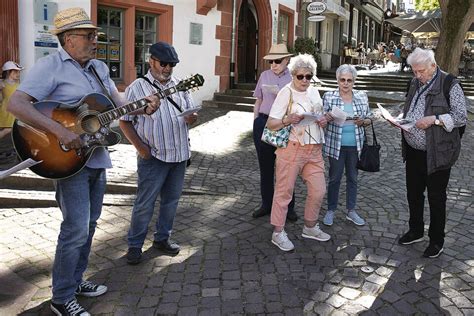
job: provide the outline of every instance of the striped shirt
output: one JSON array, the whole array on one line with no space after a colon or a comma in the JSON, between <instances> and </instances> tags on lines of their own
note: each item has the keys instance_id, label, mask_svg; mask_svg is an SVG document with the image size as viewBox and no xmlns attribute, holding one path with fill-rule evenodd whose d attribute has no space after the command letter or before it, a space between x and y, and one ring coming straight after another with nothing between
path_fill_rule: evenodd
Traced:
<instances>
[{"instance_id":1,"label":"striped shirt","mask_svg":"<svg viewBox=\"0 0 474 316\"><path fill-rule=\"evenodd\" d=\"M181 162L189 159L191 155L190 151L188 126L183 117L179 117L180 111L165 98L160 100L160 106L158 110L151 115L125 115L120 119L124 121L132 121L135 129L141 140L151 148L151 154L159 160L166 162ZM137 78L125 91L127 100L132 101L136 101L145 97L157 93L156 89L143 79ZM183 111L195 107L189 91L175 93L169 96ZM162 90L173 87L179 83L179 79L173 76L165 85L160 84L152 75L149 71L145 76Z\"/></svg>"},{"instance_id":2,"label":"striped shirt","mask_svg":"<svg viewBox=\"0 0 474 316\"><path fill-rule=\"evenodd\" d=\"M323 148L323 154L338 160L339 157L342 140L342 132L343 126L336 125L333 121L327 124L326 133L326 137L325 144ZM356 90L352 90L352 98L353 114L365 118L370 117L370 111L368 103L368 98L365 92ZM344 103L341 98L339 92L339 88L334 91L326 92L323 96L323 106L325 112L330 112L335 107L337 107L344 111ZM362 149L364 138L364 127L355 127L355 136L356 144L359 155Z\"/></svg>"}]
</instances>

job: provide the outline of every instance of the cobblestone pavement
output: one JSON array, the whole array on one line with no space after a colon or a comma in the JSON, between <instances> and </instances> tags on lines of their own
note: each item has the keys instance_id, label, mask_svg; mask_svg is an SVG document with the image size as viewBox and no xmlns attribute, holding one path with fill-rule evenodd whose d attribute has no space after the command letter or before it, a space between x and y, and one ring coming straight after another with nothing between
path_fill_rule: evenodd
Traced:
<instances>
[{"instance_id":1,"label":"cobblestone pavement","mask_svg":"<svg viewBox=\"0 0 474 316\"><path fill-rule=\"evenodd\" d=\"M253 219L250 214L259 204L258 169L251 134L252 114L205 108L201 115L207 122L192 129L191 138L194 152L191 166L187 169L185 192L180 203L174 227L173 237L183 249L177 257L162 256L151 247L155 216L151 222L149 235L144 246L144 261L136 266L127 265L124 258L132 200L105 206L94 239L87 278L107 284L109 291L99 298L78 299L93 315L238 315L249 314L324 315L381 314L385 315L432 314L474 315L474 246L471 232L474 224L473 201L474 127L471 121L464 136L461 156L452 173L449 189L445 251L438 259L425 259L420 256L428 243L426 235L424 242L408 246L398 246L397 237L407 229L408 214L405 193L404 166L401 160L398 131L379 119L374 122L381 145L382 170L377 173L359 173L358 210L368 223L358 228L344 217L345 185L341 187L340 207L332 227L320 226L333 237L327 243L304 239L301 235L305 188L301 180L297 182L296 194L298 221L287 225L286 230L297 248L291 253L282 252L270 242L272 228L268 217ZM56 207L37 208L0 208L0 315L50 315L51 268L61 216ZM123 144L113 148L114 167L108 175L114 183L135 183L135 164L133 147ZM320 220L325 213L325 200ZM371 268L367 273L363 267Z\"/></svg>"}]
</instances>

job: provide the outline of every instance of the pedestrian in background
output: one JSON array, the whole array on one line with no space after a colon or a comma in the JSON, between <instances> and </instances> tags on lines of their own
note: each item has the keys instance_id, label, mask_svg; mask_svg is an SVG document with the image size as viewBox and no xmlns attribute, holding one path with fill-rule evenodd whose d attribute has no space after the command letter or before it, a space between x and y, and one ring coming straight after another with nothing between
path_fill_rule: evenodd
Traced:
<instances>
[{"instance_id":1,"label":"pedestrian in background","mask_svg":"<svg viewBox=\"0 0 474 316\"><path fill-rule=\"evenodd\" d=\"M183 117L179 116L180 112L196 107L188 91L181 91L161 100L159 109L153 115L126 115L122 117L119 124L126 137L134 146L138 152L137 163L138 181L137 196L133 207L130 226L128 234L128 251L126 255L128 264L137 264L141 261L143 244L148 230L148 225L153 215L157 198L160 196L160 208L154 236L153 247L168 255L178 255L181 246L170 240L173 224L183 187L186 164L191 155L189 141L188 125L194 123L197 119L196 113ZM177 53L172 46L164 42L157 42L150 47L149 70L145 77L135 80L125 91L126 96L129 101L135 101L149 95L157 93L158 89L164 90L175 87L180 81L177 77L173 76L173 70L179 61Z\"/></svg>"},{"instance_id":2,"label":"pedestrian in background","mask_svg":"<svg viewBox=\"0 0 474 316\"><path fill-rule=\"evenodd\" d=\"M57 36L61 47L56 53L49 55L38 60L11 98L7 109L21 120L40 130L43 130L55 135L67 149L80 149L83 145L82 137L37 110L31 103L36 101L51 100L59 101L64 106L76 103L89 93L104 93L100 81L116 104L120 105L124 102L109 74L109 70L105 63L95 59L97 47L97 27L93 25L87 13L81 8L70 8L58 12L54 19L55 28L51 32ZM54 181L56 192L56 199L63 216L54 260L52 276L52 296L51 310L57 315L91 315L76 301L76 296L94 297L104 294L108 287L83 280L83 275L87 267L92 240L101 211L106 184L106 168L112 167L107 148L98 147L93 152L85 167L74 175L64 179ZM155 111L158 105L157 99L150 98L149 113ZM97 72L98 77L94 76L93 69Z\"/></svg>"},{"instance_id":3,"label":"pedestrian in background","mask_svg":"<svg viewBox=\"0 0 474 316\"><path fill-rule=\"evenodd\" d=\"M317 223L320 207L325 193L324 162L322 156L322 145L324 141L324 128L328 122L323 114L323 105L317 88L311 86L310 82L316 71L317 66L312 55L302 54L292 58L288 66L290 72L292 76L292 81L280 90L270 111L267 127L272 130L277 130L292 124L288 147L276 149L276 182L271 215L271 223L274 227L271 242L284 251L289 251L295 248L289 239L284 229L288 205L292 197L297 176L301 175L307 187L307 194L304 212L304 223L302 237L323 241L329 240L330 236L322 231ZM298 125L303 119L303 113L310 113L321 114L317 119L311 119L306 125ZM288 107L290 110L287 116Z\"/></svg>"},{"instance_id":4,"label":"pedestrian in background","mask_svg":"<svg viewBox=\"0 0 474 316\"><path fill-rule=\"evenodd\" d=\"M365 92L353 89L357 75L357 71L353 65L343 64L336 71L336 76L338 87L335 91L326 92L323 97L324 112L332 112L336 107L345 112L350 119L346 120L342 126L335 123L332 117L328 114L328 125L326 129L325 142L323 149L323 154L329 157L328 209L322 223L328 226L333 225L334 218L338 203L341 180L345 169L346 179L346 218L355 224L361 226L365 224L364 219L360 217L356 210L358 174L357 163L362 150L365 134L364 126L372 124L369 118L370 112L368 98Z\"/></svg>"},{"instance_id":5,"label":"pedestrian in background","mask_svg":"<svg viewBox=\"0 0 474 316\"><path fill-rule=\"evenodd\" d=\"M270 214L272 206L274 192L275 152L276 148L266 143L261 140L263 131L268 119L268 115L278 92L286 85L291 82L291 76L287 66L292 55L289 53L285 44L275 44L270 49L269 53L262 58L270 63L270 69L261 73L253 95L257 98L254 108L253 137L254 143L256 149L260 172L260 189L262 201L260 207L251 214L255 218ZM287 219L293 222L297 220L297 215L294 209L295 202L294 194L288 207Z\"/></svg>"},{"instance_id":6,"label":"pedestrian in background","mask_svg":"<svg viewBox=\"0 0 474 316\"><path fill-rule=\"evenodd\" d=\"M410 215L409 220L409 231L399 238L399 244L406 245L422 241L424 236L424 213L425 188L427 192L430 212L430 221L428 233L430 243L423 253L423 257L436 258L444 251L445 226L446 216L447 186L449 182L451 168L458 158L461 146L459 127L464 126L467 119L466 100L458 79L451 77L448 96L444 95L444 86L449 75L438 67L432 50L417 48L408 56L407 61L411 67L415 77L411 82L403 110L403 117L417 123L409 132L402 131L402 153L406 168L406 189Z\"/></svg>"},{"instance_id":7,"label":"pedestrian in background","mask_svg":"<svg viewBox=\"0 0 474 316\"><path fill-rule=\"evenodd\" d=\"M2 68L2 80L0 80L0 169L7 169L15 165L18 161L17 155L12 142L11 133L12 128L15 118L11 113L7 111L7 106L11 97L18 87L20 80L20 72L24 68L20 65L12 61L7 61Z\"/></svg>"}]
</instances>

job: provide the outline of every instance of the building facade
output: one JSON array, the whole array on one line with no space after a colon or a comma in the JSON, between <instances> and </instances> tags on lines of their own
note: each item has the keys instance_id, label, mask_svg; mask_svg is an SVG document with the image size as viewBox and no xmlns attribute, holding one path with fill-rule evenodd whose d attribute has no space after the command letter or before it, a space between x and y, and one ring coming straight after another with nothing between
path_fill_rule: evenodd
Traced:
<instances>
[{"instance_id":1,"label":"building facade","mask_svg":"<svg viewBox=\"0 0 474 316\"><path fill-rule=\"evenodd\" d=\"M292 47L297 37L312 37L315 41L315 49L321 54L322 64L318 68L327 69L338 67L343 45L347 43L357 44L362 41L370 47L382 39L383 12L375 7L361 4L361 0L319 0L326 4L323 21L317 22L307 21L310 14L307 10L309 0L17 0L1 0L0 5L0 32L1 36L0 61L13 60L20 62L28 71L37 59L56 51L59 44L56 38L48 32L53 26L53 19L56 12L71 7L83 7L99 27L97 58L105 62L109 67L112 76L121 91L136 78L145 74L148 69L149 46L158 41L166 41L175 46L181 61L174 71L177 76L182 77L197 73L204 75L205 85L193 94L198 102L212 98L214 92L223 91L237 82L255 82L261 72L270 66L264 62L263 57L274 43L284 43ZM383 0L371 0L383 8Z\"/></svg>"}]
</instances>

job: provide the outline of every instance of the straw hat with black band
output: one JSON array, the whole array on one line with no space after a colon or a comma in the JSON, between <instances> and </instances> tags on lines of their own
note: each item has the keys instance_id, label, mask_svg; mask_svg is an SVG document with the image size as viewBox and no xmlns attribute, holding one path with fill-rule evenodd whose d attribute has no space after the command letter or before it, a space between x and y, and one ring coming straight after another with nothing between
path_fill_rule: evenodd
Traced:
<instances>
[{"instance_id":1,"label":"straw hat with black band","mask_svg":"<svg viewBox=\"0 0 474 316\"><path fill-rule=\"evenodd\" d=\"M286 45L284 44L276 44L272 45L268 54L263 57L264 60L273 60L280 59L293 56L293 54L289 53Z\"/></svg>"},{"instance_id":2,"label":"straw hat with black band","mask_svg":"<svg viewBox=\"0 0 474 316\"><path fill-rule=\"evenodd\" d=\"M71 8L60 11L57 13L54 19L54 25L55 29L51 30L50 29L50 33L57 35L66 31L74 29L100 29L94 25L85 10L77 7L78 8Z\"/></svg>"}]
</instances>

